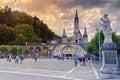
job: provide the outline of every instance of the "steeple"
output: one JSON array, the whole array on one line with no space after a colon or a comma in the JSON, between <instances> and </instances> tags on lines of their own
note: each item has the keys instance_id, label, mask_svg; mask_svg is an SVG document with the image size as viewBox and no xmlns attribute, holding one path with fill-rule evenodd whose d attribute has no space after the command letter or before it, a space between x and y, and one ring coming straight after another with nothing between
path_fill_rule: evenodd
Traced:
<instances>
[{"instance_id":1,"label":"steeple","mask_svg":"<svg viewBox=\"0 0 120 80\"><path fill-rule=\"evenodd\" d=\"M74 20L74 29L73 36L73 40L75 44L81 44L82 40L82 36L80 31L79 28L79 19L78 14L76 9Z\"/></svg>"},{"instance_id":2,"label":"steeple","mask_svg":"<svg viewBox=\"0 0 120 80\"><path fill-rule=\"evenodd\" d=\"M63 36L61 37L67 37L65 30L65 27L63 30Z\"/></svg>"},{"instance_id":3,"label":"steeple","mask_svg":"<svg viewBox=\"0 0 120 80\"><path fill-rule=\"evenodd\" d=\"M83 37L88 37L86 29L86 28L85 26Z\"/></svg>"},{"instance_id":4,"label":"steeple","mask_svg":"<svg viewBox=\"0 0 120 80\"><path fill-rule=\"evenodd\" d=\"M77 22L79 21L77 10L76 8L76 11L74 21Z\"/></svg>"},{"instance_id":5,"label":"steeple","mask_svg":"<svg viewBox=\"0 0 120 80\"><path fill-rule=\"evenodd\" d=\"M67 40L67 36L65 31L65 27L63 30L62 40L62 44L66 44L68 41Z\"/></svg>"}]
</instances>

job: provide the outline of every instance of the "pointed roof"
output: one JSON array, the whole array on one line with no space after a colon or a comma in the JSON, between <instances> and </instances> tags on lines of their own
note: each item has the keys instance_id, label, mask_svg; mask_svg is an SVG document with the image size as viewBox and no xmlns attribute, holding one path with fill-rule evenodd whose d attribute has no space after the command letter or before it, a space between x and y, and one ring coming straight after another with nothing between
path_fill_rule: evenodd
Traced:
<instances>
[{"instance_id":1,"label":"pointed roof","mask_svg":"<svg viewBox=\"0 0 120 80\"><path fill-rule=\"evenodd\" d=\"M86 28L85 26L83 37L88 37L86 29Z\"/></svg>"},{"instance_id":2,"label":"pointed roof","mask_svg":"<svg viewBox=\"0 0 120 80\"><path fill-rule=\"evenodd\" d=\"M76 8L75 19L78 19L78 15L77 10Z\"/></svg>"},{"instance_id":3,"label":"pointed roof","mask_svg":"<svg viewBox=\"0 0 120 80\"><path fill-rule=\"evenodd\" d=\"M65 30L65 27L63 30L63 37L67 37Z\"/></svg>"}]
</instances>

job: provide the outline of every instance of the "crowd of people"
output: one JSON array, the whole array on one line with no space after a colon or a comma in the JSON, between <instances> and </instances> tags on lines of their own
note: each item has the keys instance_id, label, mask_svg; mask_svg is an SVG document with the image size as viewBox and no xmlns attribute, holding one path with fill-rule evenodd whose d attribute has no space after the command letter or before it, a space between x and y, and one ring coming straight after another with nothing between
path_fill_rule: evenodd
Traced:
<instances>
[{"instance_id":1,"label":"crowd of people","mask_svg":"<svg viewBox=\"0 0 120 80\"><path fill-rule=\"evenodd\" d=\"M11 55L9 55L8 54L7 59L8 62L15 61L16 64L21 63L22 64L24 59L24 55L18 55L20 56L16 55L17 56L13 55L15 56ZM37 62L38 57L36 56L33 57L35 62Z\"/></svg>"},{"instance_id":2,"label":"crowd of people","mask_svg":"<svg viewBox=\"0 0 120 80\"><path fill-rule=\"evenodd\" d=\"M18 55L16 56L8 55L7 57L7 61L10 62L13 60L14 60L16 64L21 63L21 65L24 59L24 56L23 55L19 55L18 57Z\"/></svg>"},{"instance_id":3,"label":"crowd of people","mask_svg":"<svg viewBox=\"0 0 120 80\"><path fill-rule=\"evenodd\" d=\"M17 56L8 55L7 57L7 61L10 62L13 60L13 62L14 60L17 65L19 63L22 64L24 59L24 55L18 55L20 56L16 55ZM78 63L83 63L84 67L86 64L86 57L85 56L83 57L74 57L73 62L74 60L75 67L76 65L77 67ZM38 57L36 56L34 56L34 61L37 62ZM60 59L64 59L63 58L59 58L58 56L59 61ZM67 59L69 59L68 57Z\"/></svg>"},{"instance_id":4,"label":"crowd of people","mask_svg":"<svg viewBox=\"0 0 120 80\"><path fill-rule=\"evenodd\" d=\"M86 57L85 56L83 57L74 58L75 67L76 66L77 66L78 63L83 63L84 67L86 64Z\"/></svg>"},{"instance_id":5,"label":"crowd of people","mask_svg":"<svg viewBox=\"0 0 120 80\"><path fill-rule=\"evenodd\" d=\"M73 60L76 67L78 63L83 63L84 67L86 65L86 61L91 59L85 56L81 57L78 57L70 58L75 60ZM58 55L58 60L64 60L64 58L59 56ZM68 56L65 58L69 60L70 59Z\"/></svg>"}]
</instances>

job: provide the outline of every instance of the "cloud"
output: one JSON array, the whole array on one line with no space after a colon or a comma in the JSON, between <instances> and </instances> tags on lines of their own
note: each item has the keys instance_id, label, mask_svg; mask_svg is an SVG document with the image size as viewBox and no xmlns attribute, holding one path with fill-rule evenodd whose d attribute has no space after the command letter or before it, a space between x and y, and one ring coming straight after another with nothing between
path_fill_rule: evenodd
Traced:
<instances>
[{"instance_id":1,"label":"cloud","mask_svg":"<svg viewBox=\"0 0 120 80\"><path fill-rule=\"evenodd\" d=\"M6 5L10 6L11 8L15 10L16 9L22 11L24 11L33 16L35 15L45 22L49 27L51 29L56 33L60 35L62 35L64 26L66 29L66 31L68 35L72 35L73 33L74 25L74 21L75 11L77 8L79 18L80 30L82 34L85 26L87 27L87 29L89 36L89 40L91 39L96 32L96 27L99 27L100 19L103 15L105 13L109 14L109 17L111 21L111 26L113 31L120 32L120 27L119 29L120 23L119 24L120 20L120 0L0 0L0 6L2 6L2 7Z\"/></svg>"},{"instance_id":2,"label":"cloud","mask_svg":"<svg viewBox=\"0 0 120 80\"><path fill-rule=\"evenodd\" d=\"M52 2L58 6L63 9L64 8L72 8L77 6L81 6L83 8L87 8L100 7L104 7L102 6L107 5L105 4L111 1L109 0L55 0Z\"/></svg>"},{"instance_id":3,"label":"cloud","mask_svg":"<svg viewBox=\"0 0 120 80\"><path fill-rule=\"evenodd\" d=\"M28 2L24 2L23 0L24 7L25 7L30 11L39 11L44 12L54 6L52 3L52 0L33 0L35 1L32 0Z\"/></svg>"},{"instance_id":4,"label":"cloud","mask_svg":"<svg viewBox=\"0 0 120 80\"><path fill-rule=\"evenodd\" d=\"M13 9L11 10L17 10L26 12L26 10L23 5L21 1L17 0L0 0L1 4L0 2L0 5L2 8L6 6L6 5L10 7L11 8Z\"/></svg>"}]
</instances>

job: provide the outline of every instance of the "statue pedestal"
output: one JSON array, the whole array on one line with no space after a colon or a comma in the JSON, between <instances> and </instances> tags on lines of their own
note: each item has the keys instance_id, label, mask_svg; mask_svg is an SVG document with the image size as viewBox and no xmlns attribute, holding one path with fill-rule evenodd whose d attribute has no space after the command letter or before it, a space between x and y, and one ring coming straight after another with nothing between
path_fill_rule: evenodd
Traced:
<instances>
[{"instance_id":1,"label":"statue pedestal","mask_svg":"<svg viewBox=\"0 0 120 80\"><path fill-rule=\"evenodd\" d=\"M117 48L116 44L112 43L114 42L110 42L108 43L103 43L102 46L102 65L100 70L100 74L101 78L109 78L107 79L111 78L109 79L114 78L118 78L120 76L118 70L117 71L118 67L118 61L117 52Z\"/></svg>"}]
</instances>

